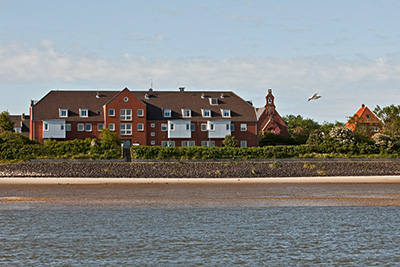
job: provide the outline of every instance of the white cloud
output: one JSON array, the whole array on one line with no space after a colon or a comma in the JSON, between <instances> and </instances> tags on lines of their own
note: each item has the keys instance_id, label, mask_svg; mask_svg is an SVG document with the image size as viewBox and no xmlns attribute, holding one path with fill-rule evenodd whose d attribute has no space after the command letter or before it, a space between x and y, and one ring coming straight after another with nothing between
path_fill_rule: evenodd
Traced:
<instances>
[{"instance_id":1,"label":"white cloud","mask_svg":"<svg viewBox=\"0 0 400 267\"><path fill-rule=\"evenodd\" d=\"M174 89L180 86L185 86L190 90L231 90L247 100L252 99L257 107L264 105L264 97L268 88L272 88L275 95L278 111L284 114L299 114L322 121L345 120L344 116L352 115L363 102L372 108L378 104L382 106L399 103L398 86L400 79L400 64L398 60L385 58L369 59L360 56L350 60L340 59L330 56L286 58L272 57L263 57L229 58L222 60L210 58L189 58L184 59L135 57L126 53L117 59L108 59L83 57L78 59L54 50L50 41L43 41L40 48L26 49L16 44L0 47L0 79L11 87L18 83L35 83L42 82L68 86L72 83L93 84L93 88L99 85L127 86L132 89L148 88L152 79L155 89ZM324 97L311 104L307 104L306 98L316 91ZM34 95L29 98L38 98L43 97Z\"/></svg>"}]
</instances>

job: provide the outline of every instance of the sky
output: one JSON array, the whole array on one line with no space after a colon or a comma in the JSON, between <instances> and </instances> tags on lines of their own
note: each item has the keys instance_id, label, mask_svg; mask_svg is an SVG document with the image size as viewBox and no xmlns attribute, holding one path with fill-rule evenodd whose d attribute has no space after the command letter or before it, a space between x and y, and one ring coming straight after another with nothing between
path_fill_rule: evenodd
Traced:
<instances>
[{"instance_id":1,"label":"sky","mask_svg":"<svg viewBox=\"0 0 400 267\"><path fill-rule=\"evenodd\" d=\"M294 114L320 122L345 122L364 104L372 110L378 105L382 107L400 103L400 1L396 0L237 0L145 0L115 0L111 1L77 0L62 1L46 0L0 0L0 111L7 110L12 114L29 113L30 100L39 100L51 90L63 89L100 90L121 90L126 87L132 90L175 90L184 85L186 91L233 91L245 100L251 100L255 107L264 107L268 89L272 89L277 110L281 116ZM315 93L322 95L320 99L308 102L308 97Z\"/></svg>"}]
</instances>

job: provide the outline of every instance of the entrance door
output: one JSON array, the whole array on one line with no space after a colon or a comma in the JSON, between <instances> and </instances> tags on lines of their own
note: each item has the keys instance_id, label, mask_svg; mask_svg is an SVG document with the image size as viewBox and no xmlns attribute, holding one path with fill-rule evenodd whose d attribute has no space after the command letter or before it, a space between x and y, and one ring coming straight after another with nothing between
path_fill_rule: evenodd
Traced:
<instances>
[{"instance_id":1,"label":"entrance door","mask_svg":"<svg viewBox=\"0 0 400 267\"><path fill-rule=\"evenodd\" d=\"M131 146L131 140L121 140L121 144L122 144L124 149L129 149Z\"/></svg>"}]
</instances>

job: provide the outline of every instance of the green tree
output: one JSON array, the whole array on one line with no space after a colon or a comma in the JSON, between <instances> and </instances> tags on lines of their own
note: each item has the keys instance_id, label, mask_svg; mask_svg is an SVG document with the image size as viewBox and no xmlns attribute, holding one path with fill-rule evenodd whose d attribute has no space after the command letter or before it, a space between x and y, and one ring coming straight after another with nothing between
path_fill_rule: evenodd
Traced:
<instances>
[{"instance_id":1,"label":"green tree","mask_svg":"<svg viewBox=\"0 0 400 267\"><path fill-rule=\"evenodd\" d=\"M14 123L11 121L9 112L8 111L4 111L0 113L0 128L4 131L13 131L14 129Z\"/></svg>"},{"instance_id":2,"label":"green tree","mask_svg":"<svg viewBox=\"0 0 400 267\"><path fill-rule=\"evenodd\" d=\"M306 143L307 140L310 133L315 130L320 128L320 125L312 119L304 119L302 116L298 115L297 116L293 115L288 115L283 117L283 120L287 123L288 127L289 134L299 143L302 144Z\"/></svg>"},{"instance_id":3,"label":"green tree","mask_svg":"<svg viewBox=\"0 0 400 267\"><path fill-rule=\"evenodd\" d=\"M239 143L237 139L233 136L229 135L226 135L224 140L222 142L225 147L238 147Z\"/></svg>"},{"instance_id":4,"label":"green tree","mask_svg":"<svg viewBox=\"0 0 400 267\"><path fill-rule=\"evenodd\" d=\"M375 115L382 121L383 125L383 133L384 133L390 136L395 139L399 139L400 135L400 106L391 105L387 107L381 108L378 104L374 110Z\"/></svg>"}]
</instances>

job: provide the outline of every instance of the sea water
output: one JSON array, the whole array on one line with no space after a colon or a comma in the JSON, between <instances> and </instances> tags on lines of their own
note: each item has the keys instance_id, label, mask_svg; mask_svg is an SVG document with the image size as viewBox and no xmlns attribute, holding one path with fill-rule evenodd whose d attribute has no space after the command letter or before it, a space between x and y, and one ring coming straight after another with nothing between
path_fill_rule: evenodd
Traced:
<instances>
[{"instance_id":1,"label":"sea water","mask_svg":"<svg viewBox=\"0 0 400 267\"><path fill-rule=\"evenodd\" d=\"M350 207L243 207L145 208L116 207L108 206L101 207L70 205L42 205L16 204L2 207L0 211L0 266L400 266L400 209L396 207L374 206Z\"/></svg>"}]
</instances>

